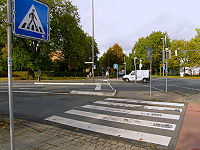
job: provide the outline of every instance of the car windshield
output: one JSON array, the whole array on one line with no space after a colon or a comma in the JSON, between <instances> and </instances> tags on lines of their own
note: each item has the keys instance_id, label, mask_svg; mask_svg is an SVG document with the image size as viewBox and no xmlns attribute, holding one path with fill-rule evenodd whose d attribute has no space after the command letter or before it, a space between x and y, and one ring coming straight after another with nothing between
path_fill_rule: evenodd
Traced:
<instances>
[{"instance_id":1,"label":"car windshield","mask_svg":"<svg viewBox=\"0 0 200 150\"><path fill-rule=\"evenodd\" d=\"M132 75L136 75L136 72L135 71L130 74Z\"/></svg>"}]
</instances>

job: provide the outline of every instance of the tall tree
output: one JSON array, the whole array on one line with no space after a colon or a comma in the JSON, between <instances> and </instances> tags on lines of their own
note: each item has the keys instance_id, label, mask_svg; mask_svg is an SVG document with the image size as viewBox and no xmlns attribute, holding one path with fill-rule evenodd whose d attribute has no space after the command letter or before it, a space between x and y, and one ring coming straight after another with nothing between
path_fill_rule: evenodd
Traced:
<instances>
[{"instance_id":1,"label":"tall tree","mask_svg":"<svg viewBox=\"0 0 200 150\"><path fill-rule=\"evenodd\" d=\"M135 57L137 57L138 61L137 62L137 66L140 62L139 61L141 58L143 65L143 69L149 69L149 62L150 62L147 58L147 46L150 46L152 50L152 67L153 72L157 74L159 72L160 68L162 65L162 58L163 44L163 40L160 38L164 38L166 34L167 33L163 33L160 31L156 32L153 32L148 36L145 38L143 37L138 40L134 46L132 52L133 50L132 60ZM167 40L169 47L170 45L170 41L168 37ZM134 50L136 50L136 52L134 55Z\"/></svg>"},{"instance_id":2,"label":"tall tree","mask_svg":"<svg viewBox=\"0 0 200 150\"><path fill-rule=\"evenodd\" d=\"M100 59L100 64L105 68L109 68L107 67L113 68L113 66L114 64L123 65L124 61L125 53L124 55L123 50L118 44L114 44L114 46L109 48L106 53L104 53L102 57Z\"/></svg>"},{"instance_id":3,"label":"tall tree","mask_svg":"<svg viewBox=\"0 0 200 150\"><path fill-rule=\"evenodd\" d=\"M7 37L6 26L7 28L6 23L7 14L6 11L7 11L6 8L6 0L1 0L0 3L0 71L5 70L7 70L7 57L5 57L7 53L6 52L6 43Z\"/></svg>"}]
</instances>

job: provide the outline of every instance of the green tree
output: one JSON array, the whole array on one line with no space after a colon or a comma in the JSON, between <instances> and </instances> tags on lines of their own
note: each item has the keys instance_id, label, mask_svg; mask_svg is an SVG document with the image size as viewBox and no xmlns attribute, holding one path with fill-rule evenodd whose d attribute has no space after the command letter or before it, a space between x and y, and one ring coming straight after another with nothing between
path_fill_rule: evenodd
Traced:
<instances>
[{"instance_id":1,"label":"green tree","mask_svg":"<svg viewBox=\"0 0 200 150\"><path fill-rule=\"evenodd\" d=\"M111 67L110 68L112 69L114 65L114 64L123 65L124 61L125 53L124 55L123 50L118 44L114 44L114 46L109 48L106 53L104 53L102 57L100 59L100 64L105 68Z\"/></svg>"},{"instance_id":2,"label":"green tree","mask_svg":"<svg viewBox=\"0 0 200 150\"><path fill-rule=\"evenodd\" d=\"M4 0L1 0L0 3L0 71L7 70L7 58L3 57L7 54L2 54L5 53L6 43L7 38L5 37L7 37L6 26L7 28L6 23L7 14L6 11L7 11L6 8L6 2L8 1Z\"/></svg>"},{"instance_id":3,"label":"green tree","mask_svg":"<svg viewBox=\"0 0 200 150\"><path fill-rule=\"evenodd\" d=\"M57 2L52 1L51 6L51 37L52 49L55 50L62 50L64 57L61 64L64 66L63 71L70 71L75 72L79 70L83 70L84 67L85 69L85 62L90 60L91 61L92 50L91 49L92 38L85 33L81 28L80 24L80 20L77 9L76 7L72 5L70 1L62 1ZM95 63L97 60L97 55L99 52L97 47L97 43L95 41L95 46L94 50L95 54Z\"/></svg>"},{"instance_id":4,"label":"green tree","mask_svg":"<svg viewBox=\"0 0 200 150\"><path fill-rule=\"evenodd\" d=\"M164 38L166 34L167 33L163 33L160 31L156 32L153 32L148 36L145 38L143 37L138 40L134 46L132 52L133 54L131 55L133 60L135 56L136 58L137 56L137 66L138 66L140 62L139 61L141 58L143 66L142 70L143 69L149 69L149 65L150 61L147 58L147 46L150 46L152 50L152 69L154 73L158 74L159 71L162 65L162 58L163 44L163 40L160 38ZM170 46L170 42L169 38L167 38L168 46ZM136 50L136 52L134 55L134 50Z\"/></svg>"}]
</instances>

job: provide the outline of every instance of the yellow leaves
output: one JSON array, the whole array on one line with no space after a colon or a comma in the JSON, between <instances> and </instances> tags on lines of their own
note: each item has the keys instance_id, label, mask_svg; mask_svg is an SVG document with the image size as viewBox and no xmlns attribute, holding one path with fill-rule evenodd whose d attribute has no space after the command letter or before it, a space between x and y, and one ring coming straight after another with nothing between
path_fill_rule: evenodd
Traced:
<instances>
[{"instance_id":1,"label":"yellow leaves","mask_svg":"<svg viewBox=\"0 0 200 150\"><path fill-rule=\"evenodd\" d=\"M155 146L155 145L152 144L151 147L153 149L157 148Z\"/></svg>"},{"instance_id":2,"label":"yellow leaves","mask_svg":"<svg viewBox=\"0 0 200 150\"><path fill-rule=\"evenodd\" d=\"M139 141L143 141L142 137L141 139L140 137Z\"/></svg>"}]
</instances>

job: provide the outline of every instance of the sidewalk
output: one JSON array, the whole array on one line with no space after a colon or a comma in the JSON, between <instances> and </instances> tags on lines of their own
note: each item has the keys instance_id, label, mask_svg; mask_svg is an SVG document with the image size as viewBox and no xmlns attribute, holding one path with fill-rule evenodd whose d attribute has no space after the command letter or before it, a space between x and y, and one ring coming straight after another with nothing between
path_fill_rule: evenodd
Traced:
<instances>
[{"instance_id":1,"label":"sidewalk","mask_svg":"<svg viewBox=\"0 0 200 150\"><path fill-rule=\"evenodd\" d=\"M179 138L178 143L176 147L176 150L200 150L200 115L200 104L194 103L189 103L188 106L185 117L183 123Z\"/></svg>"},{"instance_id":2,"label":"sidewalk","mask_svg":"<svg viewBox=\"0 0 200 150\"><path fill-rule=\"evenodd\" d=\"M91 133L87 133L79 132L79 129L75 129L74 131L66 129L62 129L57 127L51 126L44 123L36 123L19 119L15 119L15 149L18 150L146 150L152 148L146 147L148 148L143 148L127 142L123 142L118 140L115 140L111 137L106 138L102 138ZM9 137L10 139L9 128L9 121L7 117L0 116L0 150L9 150L10 148Z\"/></svg>"}]
</instances>

